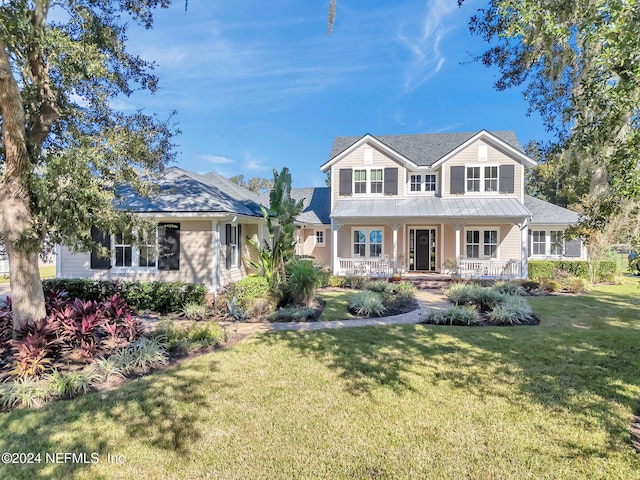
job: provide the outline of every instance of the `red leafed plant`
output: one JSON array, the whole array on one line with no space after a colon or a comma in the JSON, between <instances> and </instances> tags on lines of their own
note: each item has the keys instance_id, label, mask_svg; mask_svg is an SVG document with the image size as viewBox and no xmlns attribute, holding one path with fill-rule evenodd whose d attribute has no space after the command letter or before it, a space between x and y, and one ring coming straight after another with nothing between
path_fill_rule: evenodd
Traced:
<instances>
[{"instance_id":1,"label":"red leafed plant","mask_svg":"<svg viewBox=\"0 0 640 480\"><path fill-rule=\"evenodd\" d=\"M44 318L37 321L20 322L17 339L11 341L14 351L15 349L14 357L17 363L12 373L21 376L36 376L42 373L50 362L50 358L46 358L52 351L53 347L58 342L57 333L59 325L57 321Z\"/></svg>"}]
</instances>

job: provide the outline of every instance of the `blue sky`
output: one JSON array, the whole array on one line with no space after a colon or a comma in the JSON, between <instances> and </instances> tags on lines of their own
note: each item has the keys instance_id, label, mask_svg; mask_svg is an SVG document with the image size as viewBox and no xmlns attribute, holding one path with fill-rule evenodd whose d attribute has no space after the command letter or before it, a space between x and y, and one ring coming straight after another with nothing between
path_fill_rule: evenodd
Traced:
<instances>
[{"instance_id":1,"label":"blue sky","mask_svg":"<svg viewBox=\"0 0 640 480\"><path fill-rule=\"evenodd\" d=\"M338 0L333 34L327 35L328 0L233 1L190 0L186 13L183 0L176 0L170 9L157 12L154 28L149 31L132 27L129 32L129 51L156 63L161 89L154 95L140 92L117 102L122 110L137 108L165 117L173 109L178 110L175 119L180 129L177 166L197 172L215 171L227 177L239 174L272 178L273 169L290 168L295 187L324 186L326 177L318 168L327 160L334 136L382 135L513 129L523 145L531 139L549 139L538 115L526 116L527 104L519 91L498 92L492 87L498 72L469 61L486 46L468 32L468 19L486 2L471 0L458 9L456 0L416 1Z\"/></svg>"}]
</instances>

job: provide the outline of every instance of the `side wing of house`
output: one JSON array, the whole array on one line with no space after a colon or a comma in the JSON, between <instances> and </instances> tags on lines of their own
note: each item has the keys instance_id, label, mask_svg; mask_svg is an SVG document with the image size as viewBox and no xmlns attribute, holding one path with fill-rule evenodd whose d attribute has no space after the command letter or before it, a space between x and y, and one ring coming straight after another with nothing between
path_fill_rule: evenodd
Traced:
<instances>
[{"instance_id":1,"label":"side wing of house","mask_svg":"<svg viewBox=\"0 0 640 480\"><path fill-rule=\"evenodd\" d=\"M566 234L567 229L579 222L579 215L570 210L530 196L525 195L525 204L532 214L532 218L529 227L528 250L530 259L548 259L587 260L587 251L585 246L579 238L571 238Z\"/></svg>"},{"instance_id":2,"label":"side wing of house","mask_svg":"<svg viewBox=\"0 0 640 480\"><path fill-rule=\"evenodd\" d=\"M105 280L178 281L203 284L213 291L228 283L245 277L251 270L245 258L255 259L256 255L247 243L247 238L260 242L265 234L258 200L250 197L250 192L239 191L220 177L203 176L171 168L161 187L161 194L152 200L132 196L128 206L134 206L140 214L153 220L154 228L147 232L102 232L94 228L91 233L94 241L105 248L106 254L103 258L98 250L86 253L73 253L67 247L59 246L57 252L57 277Z\"/></svg>"}]
</instances>

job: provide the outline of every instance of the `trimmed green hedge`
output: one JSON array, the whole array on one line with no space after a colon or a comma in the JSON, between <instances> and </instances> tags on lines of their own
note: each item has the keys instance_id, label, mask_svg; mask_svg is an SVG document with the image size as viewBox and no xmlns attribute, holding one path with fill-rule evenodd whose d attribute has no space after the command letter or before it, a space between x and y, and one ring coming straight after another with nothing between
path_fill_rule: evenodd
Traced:
<instances>
[{"instance_id":1,"label":"trimmed green hedge","mask_svg":"<svg viewBox=\"0 0 640 480\"><path fill-rule=\"evenodd\" d=\"M147 310L166 313L180 311L186 304L193 303L204 305L207 289L206 285L183 282L150 282L128 281L110 281L71 279L49 279L42 282L45 293L56 290L65 290L70 298L79 298L85 301L91 300L100 302L117 293L124 299L131 308L138 311Z\"/></svg>"},{"instance_id":2,"label":"trimmed green hedge","mask_svg":"<svg viewBox=\"0 0 640 480\"><path fill-rule=\"evenodd\" d=\"M538 280L539 279L555 279L555 270L559 270L564 271L575 277L589 280L589 261L544 260L530 260L528 263L528 275L530 279ZM608 282L613 281L617 272L617 265L615 261L600 261L596 274L598 280L602 282Z\"/></svg>"}]
</instances>

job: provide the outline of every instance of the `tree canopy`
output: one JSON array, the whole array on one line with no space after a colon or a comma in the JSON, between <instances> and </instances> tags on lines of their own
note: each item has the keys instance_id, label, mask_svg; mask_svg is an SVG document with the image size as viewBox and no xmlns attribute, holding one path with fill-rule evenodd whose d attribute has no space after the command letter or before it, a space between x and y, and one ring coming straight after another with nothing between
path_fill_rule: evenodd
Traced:
<instances>
[{"instance_id":1,"label":"tree canopy","mask_svg":"<svg viewBox=\"0 0 640 480\"><path fill-rule=\"evenodd\" d=\"M274 184L272 180L260 177L252 177L248 180L245 180L244 175L240 174L229 178L230 181L239 185L257 194L263 193L272 189Z\"/></svg>"},{"instance_id":2,"label":"tree canopy","mask_svg":"<svg viewBox=\"0 0 640 480\"><path fill-rule=\"evenodd\" d=\"M89 227L94 226L107 231L125 231L139 220L118 208L117 187L127 183L140 192L151 192L150 176L160 173L174 157L172 139L177 132L168 119L161 120L142 111L127 113L113 108L113 99L140 90L156 91L158 79L151 73L154 65L126 51L126 17L150 29L153 22L152 9L169 6L169 0L76 0L62 1L40 0L17 0L0 3L0 231L7 249L11 267L10 278L13 301L14 321L44 318L44 303L38 270L37 256L43 249L57 243L66 245L73 250L88 250L92 245Z\"/></svg>"},{"instance_id":3,"label":"tree canopy","mask_svg":"<svg viewBox=\"0 0 640 480\"><path fill-rule=\"evenodd\" d=\"M555 134L555 142L567 163L577 162L591 176L591 194L586 204L586 220L593 228L602 228L608 219L620 212L620 206L628 201L636 201L640 196L639 160L640 156L639 106L640 96L640 6L637 2L582 0L563 2L552 0L492 0L487 8L480 9L470 22L470 30L488 42L489 48L475 58L488 66L498 67L500 74L495 84L498 91L513 87L522 87L531 110L540 114L547 128Z\"/></svg>"}]
</instances>

